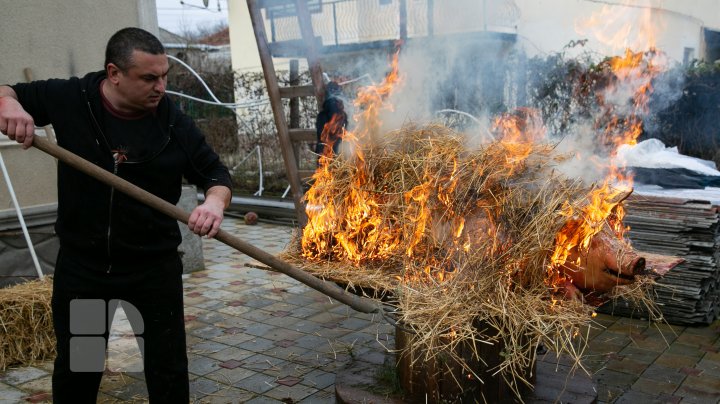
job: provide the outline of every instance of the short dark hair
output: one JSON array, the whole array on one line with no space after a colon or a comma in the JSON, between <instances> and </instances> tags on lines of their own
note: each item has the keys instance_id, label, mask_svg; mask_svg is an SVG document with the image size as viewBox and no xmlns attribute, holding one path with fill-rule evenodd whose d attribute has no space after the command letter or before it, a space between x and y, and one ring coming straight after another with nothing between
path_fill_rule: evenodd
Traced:
<instances>
[{"instance_id":1,"label":"short dark hair","mask_svg":"<svg viewBox=\"0 0 720 404\"><path fill-rule=\"evenodd\" d=\"M134 50L137 50L155 55L164 54L165 50L161 42L151 33L142 29L134 27L128 27L117 31L109 40L106 47L105 60L105 69L111 63L115 64L121 71L127 71L132 65L132 54Z\"/></svg>"}]
</instances>

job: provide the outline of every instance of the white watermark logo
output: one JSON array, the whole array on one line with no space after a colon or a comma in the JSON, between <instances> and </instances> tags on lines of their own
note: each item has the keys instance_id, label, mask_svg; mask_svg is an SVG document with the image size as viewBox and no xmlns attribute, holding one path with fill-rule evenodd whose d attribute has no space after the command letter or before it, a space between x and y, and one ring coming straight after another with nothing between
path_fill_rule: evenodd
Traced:
<instances>
[{"instance_id":1,"label":"white watermark logo","mask_svg":"<svg viewBox=\"0 0 720 404\"><path fill-rule=\"evenodd\" d=\"M117 299L111 300L106 305L103 299L73 299L70 303L70 370L74 372L102 372L106 369L115 372L141 372L145 369L143 365L144 343L142 335L144 331L144 323L142 317L136 307L128 302ZM107 330L108 337L106 341L105 335Z\"/></svg>"}]
</instances>

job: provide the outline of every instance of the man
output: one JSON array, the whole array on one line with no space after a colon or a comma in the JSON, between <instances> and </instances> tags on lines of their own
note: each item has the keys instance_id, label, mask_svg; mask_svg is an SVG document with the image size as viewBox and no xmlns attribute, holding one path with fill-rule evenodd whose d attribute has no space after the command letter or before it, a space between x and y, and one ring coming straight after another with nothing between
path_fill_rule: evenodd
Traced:
<instances>
[{"instance_id":1,"label":"man","mask_svg":"<svg viewBox=\"0 0 720 404\"><path fill-rule=\"evenodd\" d=\"M142 338L144 370L151 402L188 402L189 396L182 293L182 265L177 250L181 237L176 220L159 213L60 162L58 166L58 215L55 227L60 243L54 278L52 309L58 347L53 376L53 397L55 403L95 402L103 371L86 362L98 349L85 341L97 341L97 333L107 341L108 330L118 300L139 311L141 322L131 320L136 335ZM198 235L212 237L216 234L231 196L229 174L189 117L181 113L165 94L169 64L162 45L152 34L137 28L125 28L114 34L107 43L105 70L65 80L56 79L0 87L0 131L27 148L32 145L35 125L53 124L59 145L174 204L180 199L182 177L205 190L206 200L191 213L188 227ZM95 311L100 312L101 321L90 321L83 315ZM103 357L105 346L101 345L100 361Z\"/></svg>"},{"instance_id":2,"label":"man","mask_svg":"<svg viewBox=\"0 0 720 404\"><path fill-rule=\"evenodd\" d=\"M339 153L343 134L348 122L347 115L344 109L344 104L341 98L341 88L338 83L331 81L326 85L325 94L325 99L322 106L322 110L318 114L316 118L316 132L317 140L315 148L315 152L318 156L318 165L320 161L320 156L330 157Z\"/></svg>"}]
</instances>

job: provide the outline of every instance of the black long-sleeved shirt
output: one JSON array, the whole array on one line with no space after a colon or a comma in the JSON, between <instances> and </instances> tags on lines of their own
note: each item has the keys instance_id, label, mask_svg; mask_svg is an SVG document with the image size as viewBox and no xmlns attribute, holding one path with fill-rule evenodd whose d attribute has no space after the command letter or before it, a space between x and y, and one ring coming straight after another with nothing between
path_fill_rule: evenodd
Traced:
<instances>
[{"instance_id":1,"label":"black long-sleeved shirt","mask_svg":"<svg viewBox=\"0 0 720 404\"><path fill-rule=\"evenodd\" d=\"M82 78L57 79L12 85L22 106L34 119L37 125L52 124L60 146L173 204L179 201L183 177L204 190L216 185L232 187L229 172L209 145L190 117L183 115L165 95L152 117L154 121L145 135L147 142L143 155L129 156L117 165L113 155L114 146L111 134L117 132L118 127L106 127L115 121L106 118L99 85L106 76L104 72L94 72ZM181 239L177 221L163 214L60 162L58 166L58 215L55 229L63 249L85 257L91 266L111 265L119 269L132 267L132 263L145 259L156 259L176 252Z\"/></svg>"}]
</instances>

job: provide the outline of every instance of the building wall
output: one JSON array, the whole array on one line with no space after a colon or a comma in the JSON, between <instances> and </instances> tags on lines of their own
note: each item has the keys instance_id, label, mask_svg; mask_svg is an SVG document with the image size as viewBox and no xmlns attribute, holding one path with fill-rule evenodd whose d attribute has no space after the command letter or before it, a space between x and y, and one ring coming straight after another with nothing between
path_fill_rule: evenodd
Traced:
<instances>
[{"instance_id":1,"label":"building wall","mask_svg":"<svg viewBox=\"0 0 720 404\"><path fill-rule=\"evenodd\" d=\"M435 0L435 34L482 29L485 23L488 29L506 32L513 28L529 56L559 52L572 40L589 39L585 47L568 51L572 53L588 50L604 55L619 54L627 45L636 50L645 50L649 42L667 53L671 60L683 62L688 51L691 57L702 58L705 52L702 29L720 30L720 0L514 0ZM375 30L386 25L380 24L378 19L389 18L397 25L397 0L381 5L378 1L358 0L357 7L351 2L338 5L338 19L358 32L358 41L378 40ZM229 20L234 69L261 69L251 23L245 1L230 2ZM631 27L628 43L604 44L592 29L582 25L594 16L599 16L593 29L618 34L626 23ZM419 10L426 6L426 0L408 2L408 14L422 14ZM420 34L427 27L408 25L409 35ZM639 29L645 26L656 33L651 41ZM356 18L347 18L346 13L357 13ZM266 27L269 36L271 31Z\"/></svg>"},{"instance_id":2,"label":"building wall","mask_svg":"<svg viewBox=\"0 0 720 404\"><path fill-rule=\"evenodd\" d=\"M524 45L529 55L543 54L561 51L571 40L586 39L590 40L584 48L602 55L613 55L623 51L624 45L636 51L647 49L648 43L654 42L657 48L666 52L670 59L679 62L683 62L686 47L694 50L694 56L701 58L704 53L704 44L702 34L702 28L720 29L720 0L697 0L690 2L679 0L630 0L626 1L612 0L605 1L575 0L515 0L521 12L518 28L519 42ZM618 42L614 44L605 43L600 38L624 32L624 27L630 27L626 42ZM654 33L654 39L650 38L646 32L642 32L642 28L650 28Z\"/></svg>"},{"instance_id":3,"label":"building wall","mask_svg":"<svg viewBox=\"0 0 720 404\"><path fill-rule=\"evenodd\" d=\"M102 69L106 42L115 31L126 26L138 26L158 34L155 0L113 0L29 1L0 0L0 83L12 84L25 81L24 68L30 68L34 79L62 78ZM50 205L57 202L56 187L56 164L54 159L36 150L26 151L0 134L0 151L3 155L19 202L23 208ZM13 206L4 180L0 180L0 216L13 214Z\"/></svg>"},{"instance_id":4,"label":"building wall","mask_svg":"<svg viewBox=\"0 0 720 404\"><path fill-rule=\"evenodd\" d=\"M245 1L228 1L228 19L230 38L232 68L234 71L253 70L261 71L262 69L248 7ZM269 27L265 28L269 36Z\"/></svg>"}]
</instances>

